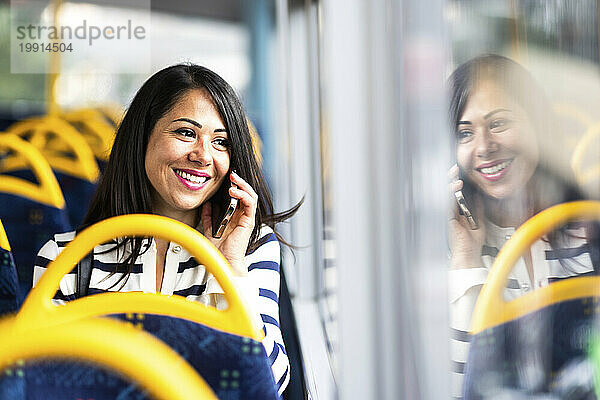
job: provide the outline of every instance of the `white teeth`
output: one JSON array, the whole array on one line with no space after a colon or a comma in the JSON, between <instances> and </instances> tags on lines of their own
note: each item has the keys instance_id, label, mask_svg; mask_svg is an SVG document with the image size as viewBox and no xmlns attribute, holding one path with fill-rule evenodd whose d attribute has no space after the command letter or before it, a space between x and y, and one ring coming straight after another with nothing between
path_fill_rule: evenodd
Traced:
<instances>
[{"instance_id":1,"label":"white teeth","mask_svg":"<svg viewBox=\"0 0 600 400\"><path fill-rule=\"evenodd\" d=\"M207 181L208 178L204 176L198 176L190 174L181 170L176 170L176 173L183 178L189 181L197 184L201 184Z\"/></svg>"},{"instance_id":2,"label":"white teeth","mask_svg":"<svg viewBox=\"0 0 600 400\"><path fill-rule=\"evenodd\" d=\"M507 160L509 161L506 161L491 167L482 168L479 170L485 174L494 174L499 172L504 169L509 165L511 164L512 160Z\"/></svg>"}]
</instances>

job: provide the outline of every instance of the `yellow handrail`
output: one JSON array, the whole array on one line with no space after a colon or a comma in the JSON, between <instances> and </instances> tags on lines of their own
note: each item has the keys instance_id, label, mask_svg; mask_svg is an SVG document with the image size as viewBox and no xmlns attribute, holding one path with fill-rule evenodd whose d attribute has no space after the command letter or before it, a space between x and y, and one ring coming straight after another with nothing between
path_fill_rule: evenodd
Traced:
<instances>
[{"instance_id":1,"label":"yellow handrail","mask_svg":"<svg viewBox=\"0 0 600 400\"><path fill-rule=\"evenodd\" d=\"M119 321L101 318L73 321L68 324L38 327L34 320L27 330L19 329L14 316L0 320L0 371L20 361L27 361L46 357L90 361L116 370L143 387L155 398L164 400L217 399L210 388L191 366L168 346L151 335ZM68 310L61 310L62 314Z\"/></svg>"},{"instance_id":2,"label":"yellow handrail","mask_svg":"<svg viewBox=\"0 0 600 400\"><path fill-rule=\"evenodd\" d=\"M100 315L124 313L147 313L172 316L197 322L222 331L259 340L263 337L262 331L258 330L253 323L252 314L244 303L233 282L231 269L225 258L207 239L194 229L180 222L162 216L139 214L133 214L110 218L89 227L77 235L48 267L44 274L25 301L18 316L23 324L34 323L38 326L49 326L70 322L74 320ZM72 270L76 263L92 250L96 244L104 243L117 237L131 237L133 236L152 236L175 242L182 246L216 278L224 293L229 308L222 311L194 302L189 301L180 296L165 296L149 293L106 293L85 297L72 301L61 307L54 306L51 301L59 286L61 278Z\"/></svg>"},{"instance_id":3,"label":"yellow handrail","mask_svg":"<svg viewBox=\"0 0 600 400\"><path fill-rule=\"evenodd\" d=\"M6 132L22 137L26 137L34 132L31 138L32 143L40 149L52 167L59 171L87 180L91 182L95 182L99 175L99 169L92 151L83 136L71 125L57 116L51 115L39 118L32 118L13 124ZM68 147L75 157L74 159L68 158L61 154L52 151L45 146L50 133L61 139ZM5 161L4 170L13 170L22 167L23 160L16 157Z\"/></svg>"},{"instance_id":4,"label":"yellow handrail","mask_svg":"<svg viewBox=\"0 0 600 400\"><path fill-rule=\"evenodd\" d=\"M574 278L554 283L506 303L503 298L503 290L506 285L508 276L514 265L524 252L537 240L545 234L554 230L568 222L576 219L589 220L600 220L600 202L594 201L578 201L553 206L539 213L525 222L505 244L500 251L491 269L475 305L471 327L471 333L476 334L491 327L500 325L543 307L562 301L585 297L600 296L600 277L588 277Z\"/></svg>"},{"instance_id":5,"label":"yellow handrail","mask_svg":"<svg viewBox=\"0 0 600 400\"><path fill-rule=\"evenodd\" d=\"M65 208L65 201L59 185L54 175L50 166L38 149L29 143L12 134L0 134L0 148L7 148L16 152L20 159L24 160L24 166L30 166L40 185L38 185L16 177L0 175L0 191L25 197L38 202L58 208ZM4 159L0 164L4 168Z\"/></svg>"},{"instance_id":6,"label":"yellow handrail","mask_svg":"<svg viewBox=\"0 0 600 400\"><path fill-rule=\"evenodd\" d=\"M583 185L589 182L593 176L592 177L588 171L583 171L582 166L584 154L590 147L594 139L598 138L600 135L600 123L595 123L589 127L585 133L578 142L571 156L571 167L578 182ZM599 169L599 164L589 170L595 172Z\"/></svg>"},{"instance_id":7,"label":"yellow handrail","mask_svg":"<svg viewBox=\"0 0 600 400\"><path fill-rule=\"evenodd\" d=\"M104 161L108 160L115 136L115 128L108 123L105 116L101 114L99 110L90 108L79 109L63 113L62 117L69 122L83 125L84 129L82 133L90 146L96 158Z\"/></svg>"}]
</instances>

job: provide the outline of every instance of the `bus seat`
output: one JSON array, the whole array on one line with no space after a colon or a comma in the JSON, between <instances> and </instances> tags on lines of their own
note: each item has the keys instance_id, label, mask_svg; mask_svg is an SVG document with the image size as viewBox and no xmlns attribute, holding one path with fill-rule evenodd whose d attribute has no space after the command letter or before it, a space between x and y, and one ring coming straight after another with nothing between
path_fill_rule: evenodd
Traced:
<instances>
[{"instance_id":1,"label":"bus seat","mask_svg":"<svg viewBox=\"0 0 600 400\"><path fill-rule=\"evenodd\" d=\"M477 300L472 321L470 347L466 368L463 395L464 399L503 398L556 398L585 399L594 398L594 375L588 367L590 362L589 351L591 340L600 332L596 319L600 313L600 276L582 276L558 281L508 302L503 299L502 294L510 271L523 252L542 236L575 219L600 220L600 202L590 201L579 201L558 205L542 211L522 225L500 251Z\"/></svg>"},{"instance_id":2,"label":"bus seat","mask_svg":"<svg viewBox=\"0 0 600 400\"><path fill-rule=\"evenodd\" d=\"M68 111L63 113L62 117L79 131L83 136L90 147L97 161L107 162L108 160L115 136L115 126L106 116L101 110L92 108L86 108Z\"/></svg>"},{"instance_id":3,"label":"bus seat","mask_svg":"<svg viewBox=\"0 0 600 400\"><path fill-rule=\"evenodd\" d=\"M24 316L19 314L0 320L0 370L4 370L0 379L0 398L13 400L38 399L50 400L77 399L135 399L134 394L143 388L153 399L196 399L215 400L216 396L202 379L185 361L166 345L149 335L123 323L104 318L87 319L51 326L36 326L35 320L25 324L21 323ZM123 376L136 383L130 384L124 382ZM107 367L120 373L119 375L106 371Z\"/></svg>"},{"instance_id":4,"label":"bus seat","mask_svg":"<svg viewBox=\"0 0 600 400\"><path fill-rule=\"evenodd\" d=\"M18 311L19 302L19 291L17 274L10 246L5 231L1 222L0 223L0 316Z\"/></svg>"},{"instance_id":5,"label":"bus seat","mask_svg":"<svg viewBox=\"0 0 600 400\"><path fill-rule=\"evenodd\" d=\"M25 139L39 149L54 171L64 196L71 226L76 227L80 225L86 213L95 190L100 171L92 149L83 135L68 122L56 116L49 116L39 118L31 118L13 125L9 128L8 132ZM21 171L26 164L25 160L21 157L14 156L5 159L1 171L10 172Z\"/></svg>"},{"instance_id":6,"label":"bus seat","mask_svg":"<svg viewBox=\"0 0 600 400\"><path fill-rule=\"evenodd\" d=\"M96 191L97 186L96 182L91 182L72 175L56 171L55 174L65 198L66 206L70 224L73 228L80 226L89 208L92 199Z\"/></svg>"},{"instance_id":7,"label":"bus seat","mask_svg":"<svg viewBox=\"0 0 600 400\"><path fill-rule=\"evenodd\" d=\"M4 174L0 174L0 216L7 234L12 240L12 252L16 266L22 295L26 295L31 287L34 261L38 251L43 245L54 233L69 231L71 228L66 211L64 198L57 181L49 165L39 151L30 144L13 135L3 133L0 137L0 148L5 149L17 154L26 161L39 184Z\"/></svg>"},{"instance_id":8,"label":"bus seat","mask_svg":"<svg viewBox=\"0 0 600 400\"><path fill-rule=\"evenodd\" d=\"M253 325L251 314L233 283L230 267L219 251L197 231L184 224L162 216L137 214L116 217L105 220L86 228L76 236L47 268L19 311L29 316L29 321L38 321L42 324L68 324L73 321L106 315L112 315L152 334L169 345L190 363L206 380L216 394L221 398L259 399L264 400L279 398L271 369L271 363L261 342L263 333ZM202 304L190 301L180 296L165 296L148 293L105 293L82 297L59 307L53 305L51 300L58 288L61 277L70 272L76 263L93 249L95 245L116 238L137 235L159 237L177 243L186 249L213 274L223 289L229 308L220 311ZM50 367L45 373L52 373Z\"/></svg>"}]
</instances>

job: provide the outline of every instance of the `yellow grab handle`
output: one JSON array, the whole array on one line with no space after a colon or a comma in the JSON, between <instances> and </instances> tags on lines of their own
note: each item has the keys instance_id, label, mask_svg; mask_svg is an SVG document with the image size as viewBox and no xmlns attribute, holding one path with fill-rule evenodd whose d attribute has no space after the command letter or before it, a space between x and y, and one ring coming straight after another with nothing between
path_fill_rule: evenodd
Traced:
<instances>
[{"instance_id":1,"label":"yellow grab handle","mask_svg":"<svg viewBox=\"0 0 600 400\"><path fill-rule=\"evenodd\" d=\"M104 115L97 109L86 108L67 112L62 115L68 122L79 123L85 126L87 132L82 132L93 152L96 158L106 161L108 160L115 136L115 128L109 124ZM90 134L94 138L86 139L89 137L85 134Z\"/></svg>"},{"instance_id":2,"label":"yellow grab handle","mask_svg":"<svg viewBox=\"0 0 600 400\"><path fill-rule=\"evenodd\" d=\"M580 139L577 144L572 154L571 159L571 167L574 173L577 180L580 184L584 184L586 182L582 182L586 173L583 171L582 166L584 156L587 149L589 149L594 139L600 136L600 123L597 123L590 126L585 133ZM588 181L590 180L589 176L584 178Z\"/></svg>"},{"instance_id":3,"label":"yellow grab handle","mask_svg":"<svg viewBox=\"0 0 600 400\"><path fill-rule=\"evenodd\" d=\"M599 277L580 278L558 282L507 303L503 300L503 290L506 285L508 276L514 265L525 251L537 240L544 235L575 219L588 220L600 220L600 201L577 201L557 205L542 211L525 222L505 244L500 251L490 271L486 281L477 300L472 318L471 333L476 334L491 327L499 325L542 306L549 305L549 294L558 294L556 301L576 298L590 293L587 289L579 293L573 292L572 287L578 281L589 289L594 283L599 284Z\"/></svg>"},{"instance_id":4,"label":"yellow grab handle","mask_svg":"<svg viewBox=\"0 0 600 400\"><path fill-rule=\"evenodd\" d=\"M4 228L0 220L0 247L5 250L10 251L11 251L10 245Z\"/></svg>"},{"instance_id":5,"label":"yellow grab handle","mask_svg":"<svg viewBox=\"0 0 600 400\"><path fill-rule=\"evenodd\" d=\"M14 316L0 321L0 371L18 362L47 357L88 361L113 369L135 382L148 391L154 398L166 400L177 399L218 399L208 385L186 361L168 346L151 335L119 321L100 318L76 321L66 324L40 328L35 326L25 331L16 329Z\"/></svg>"},{"instance_id":6,"label":"yellow grab handle","mask_svg":"<svg viewBox=\"0 0 600 400\"><path fill-rule=\"evenodd\" d=\"M261 331L256 329L252 321L252 314L244 304L233 281L229 264L220 252L207 239L194 229L182 223L163 216L142 214L133 214L110 218L92 225L77 235L48 267L36 286L31 290L18 315L19 322L25 325L49 326L92 316L121 313L147 313L177 317L203 324L225 332L260 340L263 336ZM93 296L88 296L69 302L65 306L55 307L51 300L59 287L60 280L65 274L69 273L76 264L97 245L118 237L130 237L133 236L151 236L175 242L182 246L216 278L224 293L229 308L222 311L191 301L179 296L166 296L149 293L105 293Z\"/></svg>"},{"instance_id":7,"label":"yellow grab handle","mask_svg":"<svg viewBox=\"0 0 600 400\"><path fill-rule=\"evenodd\" d=\"M58 208L65 208L65 201L62 192L49 164L37 148L29 143L12 134L0 134L0 148L7 148L13 150L18 154L19 158L25 161L25 166L29 165L38 180L39 185L30 182L20 178L9 176L0 175L0 191L28 198L32 200ZM4 159L0 165L4 168Z\"/></svg>"},{"instance_id":8,"label":"yellow grab handle","mask_svg":"<svg viewBox=\"0 0 600 400\"><path fill-rule=\"evenodd\" d=\"M71 125L57 116L53 115L49 115L41 118L33 118L13 124L6 132L20 136L24 136L34 131L34 135L32 141L51 133L55 135L68 145L69 150L75 155L75 159L68 158L44 148L40 148L50 165L57 170L95 183L99 175L99 169L91 149L81 134ZM17 158L10 160L6 160L5 168L15 169L20 167L21 161ZM45 144L45 140L41 142Z\"/></svg>"}]
</instances>

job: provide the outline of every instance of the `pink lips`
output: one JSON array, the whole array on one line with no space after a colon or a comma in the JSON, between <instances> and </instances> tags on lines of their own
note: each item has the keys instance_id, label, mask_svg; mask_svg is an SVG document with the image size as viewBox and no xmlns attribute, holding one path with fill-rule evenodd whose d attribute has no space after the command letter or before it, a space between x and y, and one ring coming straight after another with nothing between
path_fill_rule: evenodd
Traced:
<instances>
[{"instance_id":1,"label":"pink lips","mask_svg":"<svg viewBox=\"0 0 600 400\"><path fill-rule=\"evenodd\" d=\"M505 168L495 173L491 174L486 174L481 171L482 168L492 167L499 164L510 160L499 160L501 161L496 161L479 165L476 169L479 174L485 179L489 181L497 181L503 178L509 171L511 166L512 166L512 162L508 164Z\"/></svg>"},{"instance_id":2,"label":"pink lips","mask_svg":"<svg viewBox=\"0 0 600 400\"><path fill-rule=\"evenodd\" d=\"M187 180L182 177L174 170L175 176L189 189L195 191L202 189L208 182L211 176L206 173L185 169L177 169L179 170L195 176L204 177L208 178L204 183L200 184L191 182Z\"/></svg>"}]
</instances>

